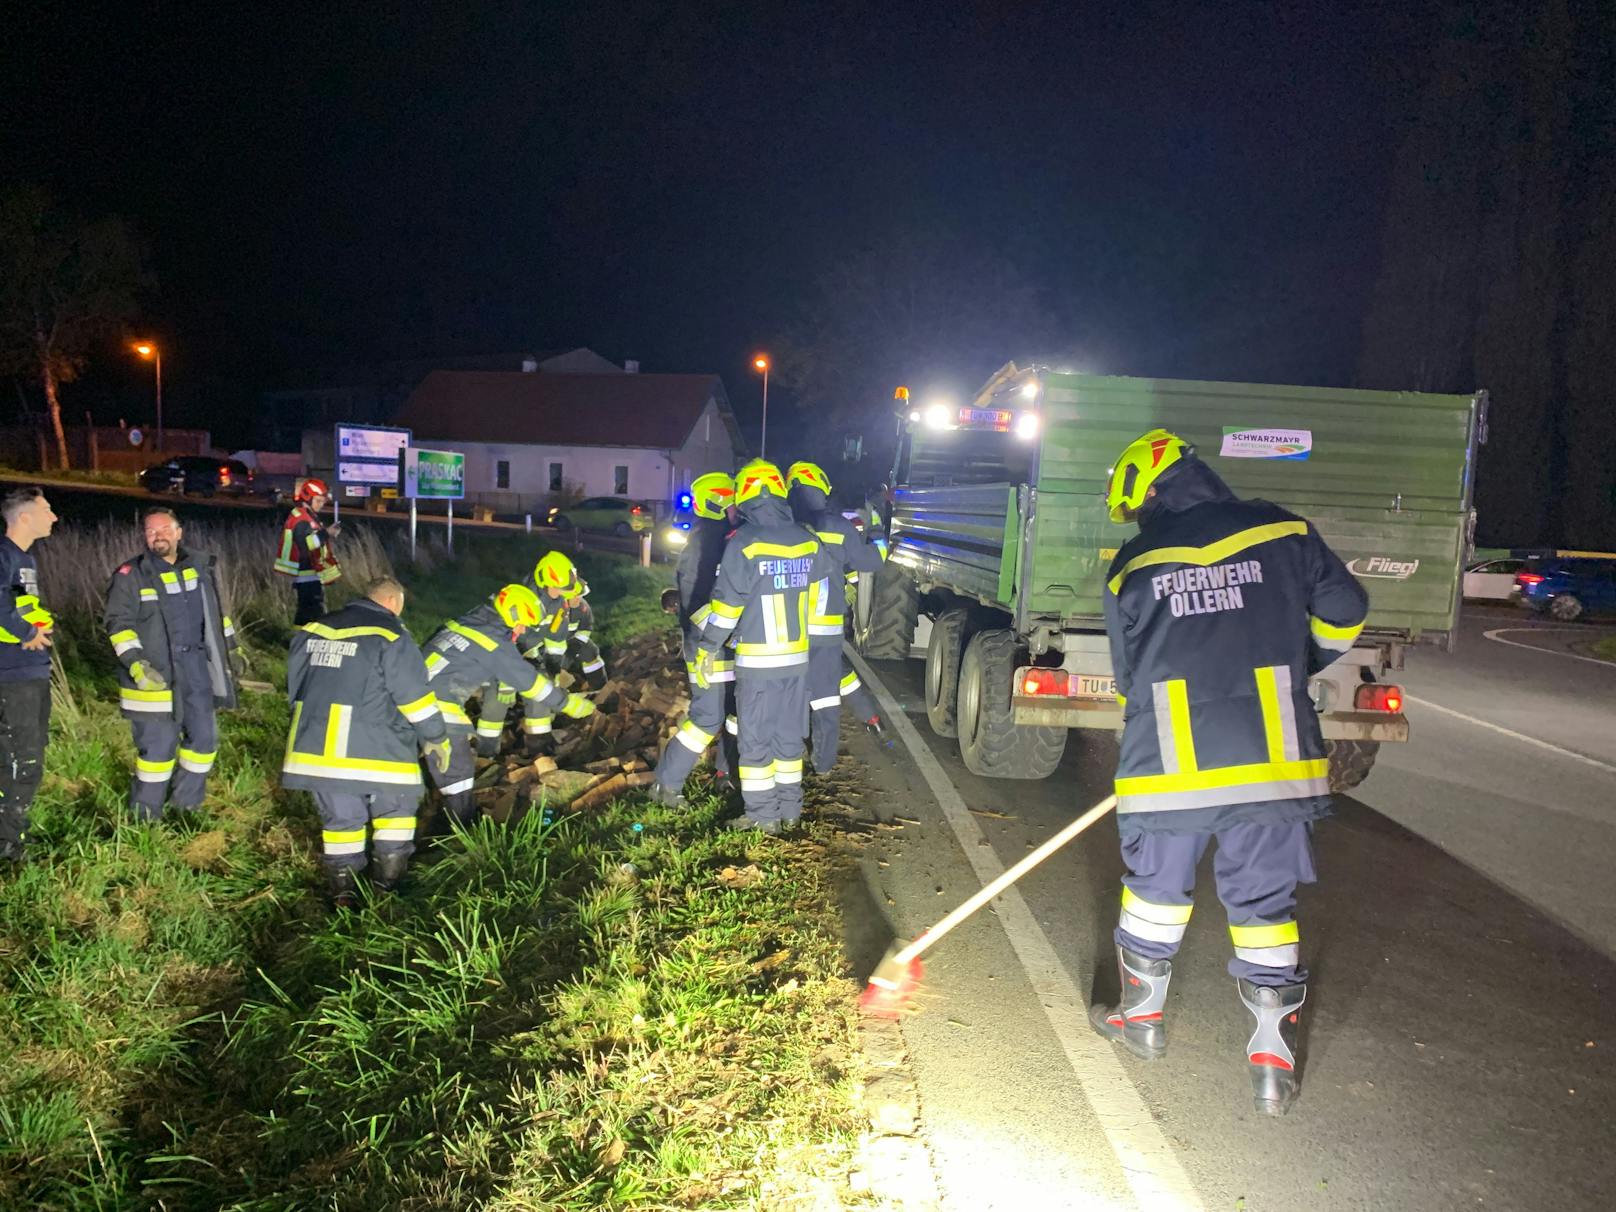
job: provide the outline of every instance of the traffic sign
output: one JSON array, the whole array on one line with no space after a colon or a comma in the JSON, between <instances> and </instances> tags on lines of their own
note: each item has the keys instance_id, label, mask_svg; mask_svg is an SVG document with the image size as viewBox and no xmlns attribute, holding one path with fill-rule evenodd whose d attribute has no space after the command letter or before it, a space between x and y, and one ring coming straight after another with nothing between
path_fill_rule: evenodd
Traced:
<instances>
[{"instance_id":1,"label":"traffic sign","mask_svg":"<svg viewBox=\"0 0 1616 1212\"><path fill-rule=\"evenodd\" d=\"M403 496L418 499L462 499L464 495L464 480L465 458L464 453L408 447L402 453Z\"/></svg>"}]
</instances>

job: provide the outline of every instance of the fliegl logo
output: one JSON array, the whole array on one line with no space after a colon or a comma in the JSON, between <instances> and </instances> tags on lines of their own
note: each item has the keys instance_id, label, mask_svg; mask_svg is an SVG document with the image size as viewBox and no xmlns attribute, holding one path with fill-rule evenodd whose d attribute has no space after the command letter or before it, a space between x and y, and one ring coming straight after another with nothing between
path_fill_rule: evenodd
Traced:
<instances>
[{"instance_id":1,"label":"fliegl logo","mask_svg":"<svg viewBox=\"0 0 1616 1212\"><path fill-rule=\"evenodd\" d=\"M1407 580L1416 573L1420 563L1418 559L1410 560L1399 560L1382 556L1356 558L1348 562L1346 566L1354 575L1364 578Z\"/></svg>"}]
</instances>

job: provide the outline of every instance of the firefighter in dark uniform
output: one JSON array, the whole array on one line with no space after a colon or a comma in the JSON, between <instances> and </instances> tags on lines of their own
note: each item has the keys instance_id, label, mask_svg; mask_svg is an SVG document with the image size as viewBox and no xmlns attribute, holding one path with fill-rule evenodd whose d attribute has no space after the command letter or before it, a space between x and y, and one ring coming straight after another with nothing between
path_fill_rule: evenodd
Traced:
<instances>
[{"instance_id":1,"label":"firefighter in dark uniform","mask_svg":"<svg viewBox=\"0 0 1616 1212\"><path fill-rule=\"evenodd\" d=\"M474 773L473 724L465 709L468 698L495 685L515 686L527 716L549 718L558 710L577 719L594 713L594 704L580 695L565 692L524 660L517 646L524 632L539 623L542 614L536 593L525 585L507 584L487 602L444 626L426 643L425 670L446 725L452 748L449 769L433 775L448 812L464 825L474 818L472 794Z\"/></svg>"},{"instance_id":2,"label":"firefighter in dark uniform","mask_svg":"<svg viewBox=\"0 0 1616 1212\"><path fill-rule=\"evenodd\" d=\"M402 879L414 848L416 811L423 787L417 748L426 753L439 775L449 770L451 749L443 718L429 684L422 654L400 619L405 594L398 582L385 578L371 587L368 596L296 631L288 659L288 692L294 710L281 779L282 787L313 792L322 822L323 864L333 905L348 908L357 900L357 875L367 867L367 823L373 855L372 887L388 892Z\"/></svg>"},{"instance_id":3,"label":"firefighter in dark uniform","mask_svg":"<svg viewBox=\"0 0 1616 1212\"><path fill-rule=\"evenodd\" d=\"M540 623L526 632L518 643L524 658L538 670L555 676L568 667L576 668L584 683L596 690L606 685L605 663L592 639L593 616L584 599L588 589L570 559L560 552L549 552L538 561L533 574L541 609ZM483 708L477 728L477 749L484 756L495 755L508 709L515 701L514 688L508 685L496 685L483 695ZM553 750L553 716L523 716L524 751L531 757Z\"/></svg>"},{"instance_id":4,"label":"firefighter in dark uniform","mask_svg":"<svg viewBox=\"0 0 1616 1212\"><path fill-rule=\"evenodd\" d=\"M38 572L31 549L36 540L47 537L57 519L42 491L37 486L10 490L0 502L6 533L0 540L0 863L23 863L26 859L25 844L29 826L29 809L42 777L50 714L51 642L53 619L40 603Z\"/></svg>"},{"instance_id":5,"label":"firefighter in dark uniform","mask_svg":"<svg viewBox=\"0 0 1616 1212\"><path fill-rule=\"evenodd\" d=\"M328 527L319 520L318 513L330 499L329 489L323 480L310 477L297 486L294 505L283 525L279 551L274 567L277 572L292 577L296 596L294 625L299 626L317 619L325 613L324 587L340 579L342 572L330 541L341 532L340 522L334 522Z\"/></svg>"},{"instance_id":6,"label":"firefighter in dark uniform","mask_svg":"<svg viewBox=\"0 0 1616 1212\"><path fill-rule=\"evenodd\" d=\"M724 472L711 472L696 478L690 487L691 507L698 519L675 567L675 590L682 639L682 649L690 685L690 704L687 715L661 755L650 795L662 803L675 807L683 805L682 789L688 777L714 740L722 740L721 778L739 766L733 751L734 735L725 727L733 712L735 669L731 659L715 659L705 687L696 685L694 673L699 635L711 609L709 602L726 542L735 527L734 480Z\"/></svg>"},{"instance_id":7,"label":"firefighter in dark uniform","mask_svg":"<svg viewBox=\"0 0 1616 1212\"><path fill-rule=\"evenodd\" d=\"M839 721L844 694L850 697L862 692L857 677L846 666L843 645L847 605L846 576L879 571L887 555L884 538L870 543L848 520L830 506L831 485L823 470L811 462L796 462L788 469L787 480L795 520L818 537L828 558L840 564L840 574L820 583L819 593L809 607L810 658L809 663L810 746L814 771L827 773L836 761L839 739ZM878 715L872 711L863 721L875 731L880 732Z\"/></svg>"},{"instance_id":8,"label":"firefighter in dark uniform","mask_svg":"<svg viewBox=\"0 0 1616 1212\"><path fill-rule=\"evenodd\" d=\"M1216 887L1226 909L1234 954L1228 968L1255 1023L1246 1049L1257 1111L1283 1115L1296 1097L1298 1021L1308 977L1299 955L1295 886L1314 881L1310 824L1329 812L1328 762L1307 679L1352 648L1365 620L1368 599L1361 586L1308 522L1267 501L1238 499L1182 438L1157 429L1136 440L1119 456L1106 489L1110 517L1117 522L1137 521L1141 532L1119 550L1109 569L1104 604L1124 727L1116 787L1123 858L1127 867L1115 940L1122 992L1119 1006L1090 1010L1094 1028L1147 1060L1166 1051L1163 1014L1172 961L1190 919L1197 865L1214 839Z\"/></svg>"},{"instance_id":9,"label":"firefighter in dark uniform","mask_svg":"<svg viewBox=\"0 0 1616 1212\"><path fill-rule=\"evenodd\" d=\"M796 824L801 814L804 740L808 724L808 613L820 580L841 575L840 567L823 554L821 542L792 520L784 479L777 467L759 459L737 473L735 497L742 523L726 544L699 639L694 676L699 689L711 685L723 647L734 645L739 726L739 772L745 815L731 827L754 827L775 835Z\"/></svg>"},{"instance_id":10,"label":"firefighter in dark uniform","mask_svg":"<svg viewBox=\"0 0 1616 1212\"><path fill-rule=\"evenodd\" d=\"M203 804L207 776L215 761L218 745L216 709L236 706L235 676L243 671L237 638L219 596L213 555L185 548L178 516L166 507L153 507L143 513L144 552L121 564L111 577L103 615L104 628L120 663L120 706L132 729L138 757L129 800L134 815L147 822L162 818L166 801L183 814L193 812Z\"/></svg>"}]
</instances>

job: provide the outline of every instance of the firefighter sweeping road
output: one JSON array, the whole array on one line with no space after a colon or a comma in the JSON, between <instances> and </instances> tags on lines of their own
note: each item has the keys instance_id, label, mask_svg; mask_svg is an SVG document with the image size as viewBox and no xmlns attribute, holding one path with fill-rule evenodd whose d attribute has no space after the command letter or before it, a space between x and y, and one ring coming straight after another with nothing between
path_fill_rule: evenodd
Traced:
<instances>
[{"instance_id":1,"label":"firefighter sweeping road","mask_svg":"<svg viewBox=\"0 0 1616 1212\"><path fill-rule=\"evenodd\" d=\"M1209 912L1195 914L1176 967L1172 1052L1161 1062L1141 1063L1091 1035L1083 1017L1089 1004L1116 997L1110 940L1122 870L1110 821L1093 829L932 951L915 1013L903 1020L928 1143L947 1209L1104 1208L1312 1209L1605 1208L1616 1181L1607 1128L1616 1112L1616 885L1608 867L1616 846L1616 667L1587 657L1586 644L1614 629L1556 627L1509 608L1466 608L1456 653L1414 649L1400 679L1410 697L1411 743L1384 746L1373 773L1315 833L1320 882L1301 891L1302 946L1315 975L1303 1040L1302 1098L1284 1122L1257 1117L1239 1083L1249 1018L1232 996L1224 923L1202 872ZM922 661L868 664L908 723L890 746L849 733L853 759L867 765L878 816L904 825L868 854L860 911L886 923L889 932L857 941L867 969L894 938L911 938L996 871L1014 863L1108 791L1117 751L1109 733L1073 737L1061 767L1048 781L997 781L967 773L956 746L926 728Z\"/></svg>"}]
</instances>

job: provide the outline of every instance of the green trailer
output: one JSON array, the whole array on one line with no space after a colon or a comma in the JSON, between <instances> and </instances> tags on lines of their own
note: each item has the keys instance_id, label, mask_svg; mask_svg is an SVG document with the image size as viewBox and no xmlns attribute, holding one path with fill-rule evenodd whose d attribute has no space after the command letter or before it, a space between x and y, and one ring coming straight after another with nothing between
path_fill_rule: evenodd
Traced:
<instances>
[{"instance_id":1,"label":"green trailer","mask_svg":"<svg viewBox=\"0 0 1616 1212\"><path fill-rule=\"evenodd\" d=\"M1111 460L1131 440L1156 425L1183 435L1240 496L1272 500L1310 520L1369 590L1371 608L1363 634L1353 651L1312 682L1337 787L1355 786L1368 772L1380 743L1408 739L1399 693L1385 689L1410 644L1453 646L1473 523L1471 502L1476 447L1485 437L1486 397L1075 375L1009 364L967 406L927 403L903 417L887 516L892 560L856 602L854 643L869 658L904 658L924 649L927 716L935 732L958 738L967 767L997 777L1045 778L1059 765L1069 728L1120 729L1101 603L1103 575L1130 531L1108 520L1102 498Z\"/></svg>"}]
</instances>

